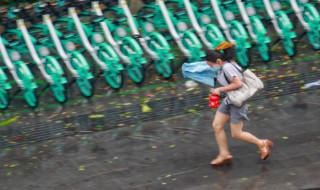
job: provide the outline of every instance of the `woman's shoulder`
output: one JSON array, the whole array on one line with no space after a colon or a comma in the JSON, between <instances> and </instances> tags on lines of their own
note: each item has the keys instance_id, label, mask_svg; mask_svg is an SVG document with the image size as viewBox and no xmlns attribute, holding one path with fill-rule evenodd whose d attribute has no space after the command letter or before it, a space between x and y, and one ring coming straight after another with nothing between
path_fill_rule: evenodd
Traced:
<instances>
[{"instance_id":1,"label":"woman's shoulder","mask_svg":"<svg viewBox=\"0 0 320 190\"><path fill-rule=\"evenodd\" d=\"M225 62L222 68L224 71L228 71L227 70L235 68L235 66L230 62Z\"/></svg>"},{"instance_id":2,"label":"woman's shoulder","mask_svg":"<svg viewBox=\"0 0 320 190\"><path fill-rule=\"evenodd\" d=\"M242 68L235 62L225 62L225 64L224 64L222 69L225 71L232 70L240 70L241 72Z\"/></svg>"}]
</instances>

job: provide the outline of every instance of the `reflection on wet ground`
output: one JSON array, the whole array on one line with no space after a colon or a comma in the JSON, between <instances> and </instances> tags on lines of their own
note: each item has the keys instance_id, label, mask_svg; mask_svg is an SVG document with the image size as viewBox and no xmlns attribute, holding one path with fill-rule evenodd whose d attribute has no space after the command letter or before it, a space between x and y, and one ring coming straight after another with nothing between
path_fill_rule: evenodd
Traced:
<instances>
[{"instance_id":1,"label":"reflection on wet ground","mask_svg":"<svg viewBox=\"0 0 320 190\"><path fill-rule=\"evenodd\" d=\"M182 189L298 189L320 187L319 179L320 159L319 149L320 143L319 117L320 113L320 90L304 93L282 96L271 101L258 100L250 104L249 111L250 120L246 125L245 129L260 137L272 139L275 144L270 158L265 161L261 161L256 147L230 138L228 125L226 128L228 135L231 150L235 158L232 166L226 166L219 168L213 168L208 164L217 154L217 146L214 141L211 125L215 110L205 109L174 117L146 122L137 122L133 125L100 132L89 132L71 136L11 148L1 149L1 155L0 176L2 189L69 189Z\"/></svg>"}]
</instances>

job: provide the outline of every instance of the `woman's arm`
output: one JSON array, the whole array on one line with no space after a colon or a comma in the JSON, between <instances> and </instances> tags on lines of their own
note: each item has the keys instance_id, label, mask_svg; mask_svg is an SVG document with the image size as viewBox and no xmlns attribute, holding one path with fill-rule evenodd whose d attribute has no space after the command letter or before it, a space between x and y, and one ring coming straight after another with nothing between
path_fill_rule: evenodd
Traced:
<instances>
[{"instance_id":1,"label":"woman's arm","mask_svg":"<svg viewBox=\"0 0 320 190\"><path fill-rule=\"evenodd\" d=\"M237 76L234 76L230 84L226 86L217 88L215 88L213 93L219 95L223 92L234 90L235 90L241 87L242 85L241 79Z\"/></svg>"}]
</instances>

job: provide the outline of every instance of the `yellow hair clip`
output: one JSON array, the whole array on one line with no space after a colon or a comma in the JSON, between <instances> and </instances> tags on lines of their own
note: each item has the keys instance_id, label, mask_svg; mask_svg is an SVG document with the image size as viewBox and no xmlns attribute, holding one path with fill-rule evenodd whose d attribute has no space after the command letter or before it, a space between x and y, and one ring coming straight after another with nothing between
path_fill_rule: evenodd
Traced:
<instances>
[{"instance_id":1,"label":"yellow hair clip","mask_svg":"<svg viewBox=\"0 0 320 190\"><path fill-rule=\"evenodd\" d=\"M223 42L219 44L216 48L217 51L225 50L226 49L234 46L235 45L226 41L223 41Z\"/></svg>"}]
</instances>

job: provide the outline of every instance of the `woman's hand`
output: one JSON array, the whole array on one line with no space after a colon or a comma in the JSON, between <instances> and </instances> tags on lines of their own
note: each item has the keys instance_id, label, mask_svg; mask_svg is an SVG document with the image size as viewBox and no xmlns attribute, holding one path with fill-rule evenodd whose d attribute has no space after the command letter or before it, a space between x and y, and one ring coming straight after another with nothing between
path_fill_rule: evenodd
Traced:
<instances>
[{"instance_id":1,"label":"woman's hand","mask_svg":"<svg viewBox=\"0 0 320 190\"><path fill-rule=\"evenodd\" d=\"M228 85L223 87L215 88L210 88L210 93L215 94L219 96L220 96L222 92L226 92L228 91L235 90L241 87L242 85L241 79L239 77L235 76L231 82L232 83Z\"/></svg>"},{"instance_id":2,"label":"woman's hand","mask_svg":"<svg viewBox=\"0 0 320 190\"><path fill-rule=\"evenodd\" d=\"M220 88L215 88L214 90L213 88L213 91L210 92L219 96L221 95L221 93Z\"/></svg>"}]
</instances>

